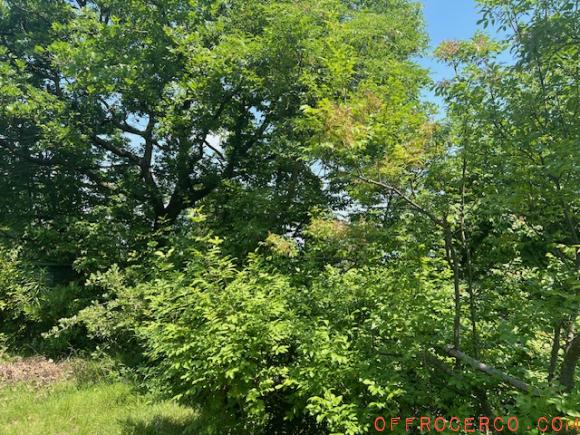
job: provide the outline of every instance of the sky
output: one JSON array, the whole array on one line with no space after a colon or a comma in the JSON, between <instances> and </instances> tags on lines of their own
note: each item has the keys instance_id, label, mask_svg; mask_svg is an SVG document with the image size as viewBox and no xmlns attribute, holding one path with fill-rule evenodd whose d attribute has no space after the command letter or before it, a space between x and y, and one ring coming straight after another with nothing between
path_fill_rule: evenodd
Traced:
<instances>
[{"instance_id":1,"label":"sky","mask_svg":"<svg viewBox=\"0 0 580 435\"><path fill-rule=\"evenodd\" d=\"M420 0L423 3L425 20L427 25L427 29L430 39L430 50L436 48L442 41L452 39L466 39L471 37L477 31L478 9L475 0ZM432 70L434 79L438 80L447 76L449 72L448 68L441 64L428 58L421 59L421 64Z\"/></svg>"},{"instance_id":2,"label":"sky","mask_svg":"<svg viewBox=\"0 0 580 435\"><path fill-rule=\"evenodd\" d=\"M451 39L468 39L478 30L477 22L479 18L478 13L478 7L475 0L421 0L428 33L430 40L429 53L443 41ZM431 77L436 81L451 77L451 72L450 68L443 64L438 62L429 56L425 56L424 58L418 59L419 63L431 71ZM441 100L434 96L432 92L425 92L425 97L429 100L441 104Z\"/></svg>"}]
</instances>

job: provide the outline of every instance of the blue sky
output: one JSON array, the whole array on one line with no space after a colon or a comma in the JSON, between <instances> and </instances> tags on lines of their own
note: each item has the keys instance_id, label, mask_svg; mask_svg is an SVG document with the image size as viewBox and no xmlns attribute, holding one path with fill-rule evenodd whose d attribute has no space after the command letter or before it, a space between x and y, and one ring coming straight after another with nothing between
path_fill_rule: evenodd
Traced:
<instances>
[{"instance_id":1,"label":"blue sky","mask_svg":"<svg viewBox=\"0 0 580 435\"><path fill-rule=\"evenodd\" d=\"M442 41L452 39L467 39L473 36L478 29L477 22L479 18L478 13L478 6L475 0L420 0L423 5L423 11L430 40L429 51L425 57L418 59L419 64L429 69L433 80L438 81L452 76L452 72L449 67L433 59L430 54ZM424 91L423 94L426 100L437 103L440 108L440 112L437 117L442 116L444 111L441 98L436 97L432 91Z\"/></svg>"},{"instance_id":2,"label":"blue sky","mask_svg":"<svg viewBox=\"0 0 580 435\"><path fill-rule=\"evenodd\" d=\"M433 50L443 41L452 39L461 40L471 38L478 30L486 33L493 38L504 39L509 35L490 27L484 30L476 23L480 19L479 6L476 0L418 0L423 6L423 12L430 41L429 52L422 58L417 59L418 63L430 70L432 79L436 81L452 77L452 72L450 67L436 61L431 55ZM498 60L505 64L513 63L515 58L506 50L498 56ZM442 104L441 99L436 97L431 91L424 91L424 97L429 101L436 102L441 108Z\"/></svg>"},{"instance_id":3,"label":"blue sky","mask_svg":"<svg viewBox=\"0 0 580 435\"><path fill-rule=\"evenodd\" d=\"M478 19L478 7L475 0L420 0L424 8L424 14L428 32L430 39L430 51L438 46L442 41L450 39L466 39L471 37L476 31L478 27L476 23ZM447 67L427 57L420 61L421 64L431 70L433 79L438 80L449 76L450 72Z\"/></svg>"}]
</instances>

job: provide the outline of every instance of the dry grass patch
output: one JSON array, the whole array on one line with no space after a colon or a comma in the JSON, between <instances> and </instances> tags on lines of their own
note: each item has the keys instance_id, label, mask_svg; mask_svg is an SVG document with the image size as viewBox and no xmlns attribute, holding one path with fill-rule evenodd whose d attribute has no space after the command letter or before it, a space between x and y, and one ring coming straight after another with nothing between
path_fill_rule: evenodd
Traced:
<instances>
[{"instance_id":1,"label":"dry grass patch","mask_svg":"<svg viewBox=\"0 0 580 435\"><path fill-rule=\"evenodd\" d=\"M73 376L73 365L68 361L62 361L56 362L51 359L40 357L17 358L9 361L0 362L0 387L22 383L30 384L36 386L42 386L69 379Z\"/></svg>"}]
</instances>

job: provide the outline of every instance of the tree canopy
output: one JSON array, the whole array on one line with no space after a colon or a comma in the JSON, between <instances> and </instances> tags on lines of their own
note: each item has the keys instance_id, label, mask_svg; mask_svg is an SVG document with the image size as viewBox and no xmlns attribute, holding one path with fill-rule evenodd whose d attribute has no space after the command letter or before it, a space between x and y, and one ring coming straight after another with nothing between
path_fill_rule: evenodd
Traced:
<instances>
[{"instance_id":1,"label":"tree canopy","mask_svg":"<svg viewBox=\"0 0 580 435\"><path fill-rule=\"evenodd\" d=\"M578 213L580 206L579 103L578 86L580 11L576 0L478 0L481 30L466 41L444 41L433 54L454 73L436 84L416 61L428 45L420 5L413 1L271 0L98 0L92 1L2 0L0 8L0 343L15 351L30 347L58 357L77 350L107 352L152 391L199 409L208 419L208 433L319 433L370 433L375 417L460 416L494 418L511 414L537 422L541 416L571 421L579 415L580 306ZM435 105L423 97L428 88L443 102L443 113L435 117ZM536 424L523 434L543 432Z\"/></svg>"}]
</instances>

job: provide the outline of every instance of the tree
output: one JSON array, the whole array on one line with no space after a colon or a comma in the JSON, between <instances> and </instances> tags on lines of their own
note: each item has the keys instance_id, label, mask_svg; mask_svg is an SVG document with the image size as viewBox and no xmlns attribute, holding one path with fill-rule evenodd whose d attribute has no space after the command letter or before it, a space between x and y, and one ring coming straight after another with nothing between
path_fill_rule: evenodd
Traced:
<instances>
[{"instance_id":1,"label":"tree","mask_svg":"<svg viewBox=\"0 0 580 435\"><path fill-rule=\"evenodd\" d=\"M462 362L476 360L459 358L463 345L476 357L497 358L492 364L517 365L527 356L519 351L498 358L497 348L506 342L517 343L546 332L542 325L522 317L514 322L523 337L517 338L509 331L499 332L501 318L509 317L523 301L520 296L526 293L529 306L556 325L567 324L569 332L577 322L578 293L576 263L577 251L577 157L573 138L578 136L577 108L578 104L576 30L572 29L578 13L575 2L536 2L484 1L482 24L496 20L509 37L499 44L480 34L465 42L449 41L439 48L437 55L454 67L456 76L438 85L437 90L447 103L449 116L443 124L429 121L425 108L413 97L409 88L401 90L396 101L406 105L383 104L394 92L379 92L384 101L352 92L343 100L310 109L312 123L319 126L319 136L315 137L310 149L325 162L332 176L345 178L352 195L367 203L382 204L392 213L391 202L413 212L413 233L420 243L428 244L431 256L441 256L447 260L454 286L453 352L458 368ZM562 369L568 379L578 354L573 333L569 339ZM475 384L481 413L491 414L485 391ZM514 65L502 65L496 55L509 46L515 58ZM465 345L463 329L469 322L471 342ZM556 362L561 345L558 338L555 345Z\"/></svg>"},{"instance_id":2,"label":"tree","mask_svg":"<svg viewBox=\"0 0 580 435\"><path fill-rule=\"evenodd\" d=\"M578 225L576 217L578 208L578 154L575 148L578 135L578 72L577 23L579 14L577 2L563 0L551 2L535 1L528 2L482 1L482 23L486 26L495 24L507 35L502 45L494 44L480 33L470 43L451 41L439 47L439 56L454 66L457 77L441 84L439 90L448 103L450 118L463 132L460 153L465 155L468 144L471 149L471 165L476 171L472 182L481 212L474 220L479 245L495 246L495 255L482 255L479 260L479 280L485 280L486 271L506 261L520 261L523 268L541 270L540 289L529 288L530 299L538 302L553 330L552 350L547 369L547 379L551 382L554 378L561 348L566 347L562 371L568 374L563 384L570 390L573 383L570 373L571 355L575 355L574 330L578 314ZM517 220L522 231L513 239L514 249L502 249L500 240L491 234L501 232L502 222ZM498 58L502 46L509 49L514 61L507 64ZM493 243L485 242L485 238L495 239ZM563 335L568 343L562 346Z\"/></svg>"},{"instance_id":3,"label":"tree","mask_svg":"<svg viewBox=\"0 0 580 435\"><path fill-rule=\"evenodd\" d=\"M300 147L308 133L296 128L304 104L314 104L325 95L336 95L358 86L375 73L383 61L408 58L420 44L419 34L414 29L419 19L416 8L404 1L378 2L344 2L218 1L194 3L178 0L158 2L4 0L0 20L2 80L2 107L0 115L0 148L9 161L5 180L27 177L13 194L18 206L5 204L6 213L23 216L18 221L28 223L34 218L46 223L58 215L81 217L96 206L127 203L127 212L156 227L175 222L183 210L197 204L229 180L243 188L250 187L257 177L272 185L281 174L309 179L306 187L296 183L286 194L289 201L297 203L304 190L319 183L310 166L301 159ZM281 220L296 225L304 218L304 211ZM21 205L32 196L33 207ZM395 32L393 21L404 26ZM282 162L297 159L293 166Z\"/></svg>"}]
</instances>

